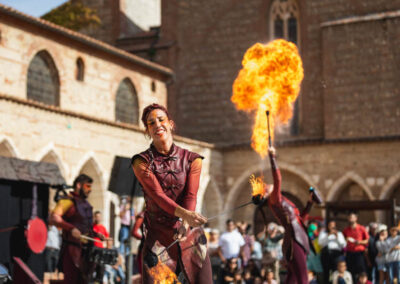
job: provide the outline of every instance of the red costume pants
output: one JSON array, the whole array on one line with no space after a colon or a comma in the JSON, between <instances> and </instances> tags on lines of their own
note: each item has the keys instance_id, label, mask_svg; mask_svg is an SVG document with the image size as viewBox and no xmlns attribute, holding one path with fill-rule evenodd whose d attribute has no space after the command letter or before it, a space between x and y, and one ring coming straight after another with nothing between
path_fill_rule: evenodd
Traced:
<instances>
[{"instance_id":1,"label":"red costume pants","mask_svg":"<svg viewBox=\"0 0 400 284\"><path fill-rule=\"evenodd\" d=\"M306 254L304 250L296 241L292 241L292 246L293 254L292 258L288 263L288 267L287 265L288 272L287 277L285 283L288 284L306 284L308 283L308 279L306 259Z\"/></svg>"}]
</instances>

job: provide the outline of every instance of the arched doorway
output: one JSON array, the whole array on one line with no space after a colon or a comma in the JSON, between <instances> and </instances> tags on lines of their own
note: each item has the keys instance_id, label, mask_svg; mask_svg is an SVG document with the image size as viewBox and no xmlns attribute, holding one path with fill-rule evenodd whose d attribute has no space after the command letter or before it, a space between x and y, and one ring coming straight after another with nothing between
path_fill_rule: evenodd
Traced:
<instances>
[{"instance_id":1,"label":"arched doorway","mask_svg":"<svg viewBox=\"0 0 400 284\"><path fill-rule=\"evenodd\" d=\"M339 202L337 203L348 201L369 201L370 199L368 195L362 186L353 180L350 180L344 184L338 192L334 201ZM362 210L364 211L356 212L358 215L358 223L365 225L367 225L371 222L376 221L376 214L371 214L371 211L366 211ZM345 228L348 225L347 216L350 212L338 212L334 219L337 223L338 228L341 229Z\"/></svg>"},{"instance_id":2,"label":"arched doorway","mask_svg":"<svg viewBox=\"0 0 400 284\"><path fill-rule=\"evenodd\" d=\"M16 158L17 156L16 152L14 148L10 142L6 139L2 139L4 140L0 143L0 156L8 157L12 158Z\"/></svg>"},{"instance_id":3,"label":"arched doorway","mask_svg":"<svg viewBox=\"0 0 400 284\"><path fill-rule=\"evenodd\" d=\"M103 223L107 228L109 223L109 210L106 211L105 196L101 181L102 177L101 172L97 163L93 158L90 158L82 167L79 174L85 174L89 176L93 179L92 190L88 198L89 203L93 206L93 211L98 210L102 212L103 218Z\"/></svg>"},{"instance_id":4,"label":"arched doorway","mask_svg":"<svg viewBox=\"0 0 400 284\"><path fill-rule=\"evenodd\" d=\"M49 151L49 152L42 157L40 161L43 162L49 163L56 164L60 170L61 173L64 178L66 177L65 173L65 169L58 155L52 150ZM55 206L54 195L55 197L56 190L49 188L49 210L52 210Z\"/></svg>"}]
</instances>

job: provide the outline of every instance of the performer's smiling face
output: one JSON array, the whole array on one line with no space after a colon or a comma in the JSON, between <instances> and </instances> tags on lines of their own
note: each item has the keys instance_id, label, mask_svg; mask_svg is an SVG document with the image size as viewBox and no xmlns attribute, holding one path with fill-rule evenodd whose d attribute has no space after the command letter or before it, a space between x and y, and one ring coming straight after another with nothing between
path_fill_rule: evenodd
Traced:
<instances>
[{"instance_id":1,"label":"performer's smiling face","mask_svg":"<svg viewBox=\"0 0 400 284\"><path fill-rule=\"evenodd\" d=\"M147 118L147 128L146 130L147 132L153 140L154 142L166 140L170 138L172 134L172 131L174 126L174 122L168 118L167 114L162 110L160 109L156 109L152 111L151 111Z\"/></svg>"}]
</instances>

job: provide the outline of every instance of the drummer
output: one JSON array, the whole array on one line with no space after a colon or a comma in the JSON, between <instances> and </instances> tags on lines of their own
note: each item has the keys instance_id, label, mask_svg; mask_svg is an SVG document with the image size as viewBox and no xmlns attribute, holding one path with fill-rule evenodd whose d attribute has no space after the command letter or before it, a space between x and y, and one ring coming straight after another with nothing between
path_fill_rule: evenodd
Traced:
<instances>
[{"instance_id":1,"label":"drummer","mask_svg":"<svg viewBox=\"0 0 400 284\"><path fill-rule=\"evenodd\" d=\"M80 284L89 283L91 273L93 269L93 265L86 262L84 259L86 257L83 249L93 245L92 243L83 244L82 235L92 237L98 237L103 240L106 238L100 233L95 233L92 226L93 222L93 208L87 200L91 190L93 179L85 174L80 174L74 181L73 185L74 191L67 196L59 200L55 208L52 212L50 218L51 223L63 229L62 240L62 245L60 254L60 258L62 262L62 267L64 274L64 283L75 283Z\"/></svg>"}]
</instances>

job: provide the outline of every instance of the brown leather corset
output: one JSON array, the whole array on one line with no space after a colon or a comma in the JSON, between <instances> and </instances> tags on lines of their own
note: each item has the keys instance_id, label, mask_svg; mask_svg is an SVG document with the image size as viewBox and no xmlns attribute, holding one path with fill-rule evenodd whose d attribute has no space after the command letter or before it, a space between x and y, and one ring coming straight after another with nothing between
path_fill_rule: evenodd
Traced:
<instances>
[{"instance_id":1,"label":"brown leather corset","mask_svg":"<svg viewBox=\"0 0 400 284\"><path fill-rule=\"evenodd\" d=\"M66 213L62 218L67 222L75 226L83 234L92 234L93 216L93 208L87 200L74 195L67 198L71 199L74 203L74 210L72 215Z\"/></svg>"},{"instance_id":2,"label":"brown leather corset","mask_svg":"<svg viewBox=\"0 0 400 284\"><path fill-rule=\"evenodd\" d=\"M164 192L167 196L178 204L182 204L181 203L185 194L187 176L190 170L191 163L197 158L202 158L199 154L189 151L173 144L169 154L167 155L160 154L152 144L149 149L133 157L132 160L139 156L145 160L149 168L156 177ZM146 208L146 217L153 221L167 226L176 222L177 218L163 211L150 197L145 194Z\"/></svg>"}]
</instances>

